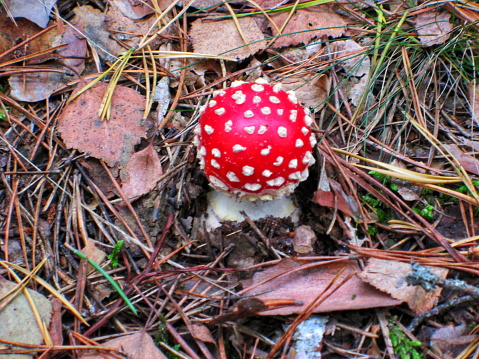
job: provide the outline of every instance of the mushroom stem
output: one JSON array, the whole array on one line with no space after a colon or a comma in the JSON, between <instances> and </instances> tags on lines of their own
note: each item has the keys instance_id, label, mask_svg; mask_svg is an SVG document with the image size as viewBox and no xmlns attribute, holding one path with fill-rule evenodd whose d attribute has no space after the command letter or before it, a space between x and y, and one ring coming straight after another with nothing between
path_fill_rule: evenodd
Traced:
<instances>
[{"instance_id":1,"label":"mushroom stem","mask_svg":"<svg viewBox=\"0 0 479 359\"><path fill-rule=\"evenodd\" d=\"M207 226L211 230L219 227L223 221L233 221L240 222L245 220L244 216L240 213L244 211L252 220L257 220L269 217L282 218L290 217L295 223L298 219L299 211L290 196L287 196L272 200L265 201L261 200L252 201L248 200L242 200L229 196L214 190L207 194L208 207L207 212L208 213Z\"/></svg>"}]
</instances>

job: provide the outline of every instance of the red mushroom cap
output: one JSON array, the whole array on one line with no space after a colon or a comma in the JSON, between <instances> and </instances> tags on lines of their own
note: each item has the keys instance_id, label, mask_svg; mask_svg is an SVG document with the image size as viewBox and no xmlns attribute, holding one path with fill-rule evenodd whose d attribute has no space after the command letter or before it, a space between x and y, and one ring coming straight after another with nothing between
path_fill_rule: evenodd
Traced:
<instances>
[{"instance_id":1,"label":"red mushroom cap","mask_svg":"<svg viewBox=\"0 0 479 359\"><path fill-rule=\"evenodd\" d=\"M215 189L242 199L258 199L269 200L291 193L299 183L308 177L308 167L315 162L311 151L316 142L310 128L312 121L307 112L297 101L294 93L280 90L280 85L273 86L260 79L253 83L233 82L230 88L216 92L205 108L199 120L196 139L201 166L211 184Z\"/></svg>"}]
</instances>

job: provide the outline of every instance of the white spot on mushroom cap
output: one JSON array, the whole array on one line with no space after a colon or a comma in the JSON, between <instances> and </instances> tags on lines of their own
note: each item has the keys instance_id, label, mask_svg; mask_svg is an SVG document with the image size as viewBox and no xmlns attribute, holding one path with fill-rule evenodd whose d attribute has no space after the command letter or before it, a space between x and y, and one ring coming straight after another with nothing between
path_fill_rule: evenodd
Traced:
<instances>
[{"instance_id":1,"label":"white spot on mushroom cap","mask_svg":"<svg viewBox=\"0 0 479 359\"><path fill-rule=\"evenodd\" d=\"M239 178L237 176L234 172L230 171L228 173L227 171L226 177L227 177L229 181L234 182L240 182Z\"/></svg>"},{"instance_id":2,"label":"white spot on mushroom cap","mask_svg":"<svg viewBox=\"0 0 479 359\"><path fill-rule=\"evenodd\" d=\"M314 134L311 134L310 139L310 143L312 148L313 147L315 146L317 142L316 138Z\"/></svg>"},{"instance_id":3,"label":"white spot on mushroom cap","mask_svg":"<svg viewBox=\"0 0 479 359\"><path fill-rule=\"evenodd\" d=\"M248 166L243 166L242 171L243 175L248 176L250 176L254 174L254 169L255 171L254 167Z\"/></svg>"},{"instance_id":4,"label":"white spot on mushroom cap","mask_svg":"<svg viewBox=\"0 0 479 359\"><path fill-rule=\"evenodd\" d=\"M208 107L212 107L216 106L217 102L218 101L212 100L210 100L208 105L210 106Z\"/></svg>"},{"instance_id":5,"label":"white spot on mushroom cap","mask_svg":"<svg viewBox=\"0 0 479 359\"><path fill-rule=\"evenodd\" d=\"M302 163L305 164L313 164L315 160L311 152L309 151L307 151L304 156L302 160ZM312 163L310 162L313 161Z\"/></svg>"},{"instance_id":6,"label":"white spot on mushroom cap","mask_svg":"<svg viewBox=\"0 0 479 359\"><path fill-rule=\"evenodd\" d=\"M230 132L232 130L232 126L233 124L232 120L230 120L226 122L224 128L225 132Z\"/></svg>"},{"instance_id":7,"label":"white spot on mushroom cap","mask_svg":"<svg viewBox=\"0 0 479 359\"><path fill-rule=\"evenodd\" d=\"M261 111L264 115L268 115L271 114L271 110L270 107L263 107L262 109L261 107Z\"/></svg>"},{"instance_id":8,"label":"white spot on mushroom cap","mask_svg":"<svg viewBox=\"0 0 479 359\"><path fill-rule=\"evenodd\" d=\"M287 128L283 127L284 126L279 126L277 130L278 135L283 138L286 138L287 136Z\"/></svg>"},{"instance_id":9,"label":"white spot on mushroom cap","mask_svg":"<svg viewBox=\"0 0 479 359\"><path fill-rule=\"evenodd\" d=\"M205 132L210 135L214 132L214 128L213 127L209 125L205 125L204 128Z\"/></svg>"},{"instance_id":10,"label":"white spot on mushroom cap","mask_svg":"<svg viewBox=\"0 0 479 359\"><path fill-rule=\"evenodd\" d=\"M272 174L272 172L268 170L264 170L262 173L263 176L266 177L270 177Z\"/></svg>"},{"instance_id":11,"label":"white spot on mushroom cap","mask_svg":"<svg viewBox=\"0 0 479 359\"><path fill-rule=\"evenodd\" d=\"M243 81L234 81L231 83L231 87L236 87L240 86L246 82Z\"/></svg>"},{"instance_id":12,"label":"white spot on mushroom cap","mask_svg":"<svg viewBox=\"0 0 479 359\"><path fill-rule=\"evenodd\" d=\"M307 168L301 172L300 181L303 181L307 179L309 175L309 171Z\"/></svg>"},{"instance_id":13,"label":"white spot on mushroom cap","mask_svg":"<svg viewBox=\"0 0 479 359\"><path fill-rule=\"evenodd\" d=\"M302 127L301 132L304 133L302 134L306 136L309 132L309 129L306 127Z\"/></svg>"},{"instance_id":14,"label":"white spot on mushroom cap","mask_svg":"<svg viewBox=\"0 0 479 359\"><path fill-rule=\"evenodd\" d=\"M215 114L220 115L220 116L224 114L226 112L225 108L222 107L214 110Z\"/></svg>"},{"instance_id":15,"label":"white spot on mushroom cap","mask_svg":"<svg viewBox=\"0 0 479 359\"><path fill-rule=\"evenodd\" d=\"M205 147L203 146L201 146L199 152L201 156L205 156L207 152Z\"/></svg>"},{"instance_id":16,"label":"white spot on mushroom cap","mask_svg":"<svg viewBox=\"0 0 479 359\"><path fill-rule=\"evenodd\" d=\"M276 159L276 160L273 164L273 165L278 166L279 166L283 163L284 159L282 156L278 156Z\"/></svg>"},{"instance_id":17,"label":"white spot on mushroom cap","mask_svg":"<svg viewBox=\"0 0 479 359\"><path fill-rule=\"evenodd\" d=\"M281 83L278 83L273 86L273 91L277 93L277 92L281 91L282 86Z\"/></svg>"},{"instance_id":18,"label":"white spot on mushroom cap","mask_svg":"<svg viewBox=\"0 0 479 359\"><path fill-rule=\"evenodd\" d=\"M214 157L219 158L221 157L221 151L217 148L213 148L211 152Z\"/></svg>"},{"instance_id":19,"label":"white spot on mushroom cap","mask_svg":"<svg viewBox=\"0 0 479 359\"><path fill-rule=\"evenodd\" d=\"M279 104L281 102L278 97L274 96L270 96L269 98L270 102L277 104Z\"/></svg>"},{"instance_id":20,"label":"white spot on mushroom cap","mask_svg":"<svg viewBox=\"0 0 479 359\"><path fill-rule=\"evenodd\" d=\"M224 96L226 92L223 90L217 90L213 92L213 98L217 97L218 96Z\"/></svg>"},{"instance_id":21,"label":"white spot on mushroom cap","mask_svg":"<svg viewBox=\"0 0 479 359\"><path fill-rule=\"evenodd\" d=\"M273 187L281 186L285 181L286 180L282 177L280 177L276 178L265 182L270 186Z\"/></svg>"},{"instance_id":22,"label":"white spot on mushroom cap","mask_svg":"<svg viewBox=\"0 0 479 359\"><path fill-rule=\"evenodd\" d=\"M258 84L256 83L251 86L251 89L256 92L260 92L264 91L264 86L262 84Z\"/></svg>"},{"instance_id":23,"label":"white spot on mushroom cap","mask_svg":"<svg viewBox=\"0 0 479 359\"><path fill-rule=\"evenodd\" d=\"M268 84L268 81L265 79L263 78L259 78L255 80L256 83L261 84Z\"/></svg>"},{"instance_id":24,"label":"white spot on mushroom cap","mask_svg":"<svg viewBox=\"0 0 479 359\"><path fill-rule=\"evenodd\" d=\"M211 174L208 178L212 186L224 191L228 191L229 189L229 187L219 179L216 177L212 175Z\"/></svg>"},{"instance_id":25,"label":"white spot on mushroom cap","mask_svg":"<svg viewBox=\"0 0 479 359\"><path fill-rule=\"evenodd\" d=\"M305 117L305 121L306 125L310 127L312 125L313 121L311 117L307 115Z\"/></svg>"},{"instance_id":26,"label":"white spot on mushroom cap","mask_svg":"<svg viewBox=\"0 0 479 359\"><path fill-rule=\"evenodd\" d=\"M255 115L254 114L251 110L247 110L244 112L244 116L247 118L251 118Z\"/></svg>"},{"instance_id":27,"label":"white spot on mushroom cap","mask_svg":"<svg viewBox=\"0 0 479 359\"><path fill-rule=\"evenodd\" d=\"M295 172L289 175L288 178L292 180L300 180L301 176L301 172L300 171L296 171L298 172Z\"/></svg>"},{"instance_id":28,"label":"white spot on mushroom cap","mask_svg":"<svg viewBox=\"0 0 479 359\"><path fill-rule=\"evenodd\" d=\"M299 172L295 172L289 175L288 178L292 180L296 180L303 181L308 178L309 173L308 169L304 169L306 170Z\"/></svg>"},{"instance_id":29,"label":"white spot on mushroom cap","mask_svg":"<svg viewBox=\"0 0 479 359\"><path fill-rule=\"evenodd\" d=\"M240 90L236 91L231 97L235 100L236 104L243 104L246 100L246 95Z\"/></svg>"},{"instance_id":30,"label":"white spot on mushroom cap","mask_svg":"<svg viewBox=\"0 0 479 359\"><path fill-rule=\"evenodd\" d=\"M218 162L214 159L213 158L210 162L211 165L215 168L220 169L221 167Z\"/></svg>"},{"instance_id":31,"label":"white spot on mushroom cap","mask_svg":"<svg viewBox=\"0 0 479 359\"><path fill-rule=\"evenodd\" d=\"M277 109L277 111L278 115L282 116L284 112L284 109Z\"/></svg>"},{"instance_id":32,"label":"white spot on mushroom cap","mask_svg":"<svg viewBox=\"0 0 479 359\"><path fill-rule=\"evenodd\" d=\"M264 125L260 125L260 127L258 131L258 134L264 134L267 130L267 126Z\"/></svg>"},{"instance_id":33,"label":"white spot on mushroom cap","mask_svg":"<svg viewBox=\"0 0 479 359\"><path fill-rule=\"evenodd\" d=\"M249 134L253 134L255 130L255 126L246 126L243 128L245 129L243 130Z\"/></svg>"},{"instance_id":34,"label":"white spot on mushroom cap","mask_svg":"<svg viewBox=\"0 0 479 359\"><path fill-rule=\"evenodd\" d=\"M297 115L298 111L296 110L291 110L289 119L293 122L296 122L297 118Z\"/></svg>"},{"instance_id":35,"label":"white spot on mushroom cap","mask_svg":"<svg viewBox=\"0 0 479 359\"><path fill-rule=\"evenodd\" d=\"M295 143L295 147L299 148L303 146L304 144L304 143L301 139L297 139Z\"/></svg>"},{"instance_id":36,"label":"white spot on mushroom cap","mask_svg":"<svg viewBox=\"0 0 479 359\"><path fill-rule=\"evenodd\" d=\"M296 159L294 159L290 161L288 165L289 168L297 168L298 162L298 160Z\"/></svg>"},{"instance_id":37,"label":"white spot on mushroom cap","mask_svg":"<svg viewBox=\"0 0 479 359\"><path fill-rule=\"evenodd\" d=\"M259 184L255 183L248 183L244 185L244 188L249 191L257 191L263 187Z\"/></svg>"},{"instance_id":38,"label":"white spot on mushroom cap","mask_svg":"<svg viewBox=\"0 0 479 359\"><path fill-rule=\"evenodd\" d=\"M294 91L287 91L288 95L288 98L292 103L297 104L298 102L298 100L297 99Z\"/></svg>"},{"instance_id":39,"label":"white spot on mushroom cap","mask_svg":"<svg viewBox=\"0 0 479 359\"><path fill-rule=\"evenodd\" d=\"M260 154L264 156L269 155L270 152L272 148L271 146L267 146L267 148L263 148L260 152Z\"/></svg>"},{"instance_id":40,"label":"white spot on mushroom cap","mask_svg":"<svg viewBox=\"0 0 479 359\"><path fill-rule=\"evenodd\" d=\"M253 103L258 104L256 103L260 103L262 99L261 98L260 96L254 96L253 99Z\"/></svg>"},{"instance_id":41,"label":"white spot on mushroom cap","mask_svg":"<svg viewBox=\"0 0 479 359\"><path fill-rule=\"evenodd\" d=\"M243 146L242 146L239 144L235 144L232 149L234 150L232 151L236 153L240 152L245 151L247 148Z\"/></svg>"}]
</instances>

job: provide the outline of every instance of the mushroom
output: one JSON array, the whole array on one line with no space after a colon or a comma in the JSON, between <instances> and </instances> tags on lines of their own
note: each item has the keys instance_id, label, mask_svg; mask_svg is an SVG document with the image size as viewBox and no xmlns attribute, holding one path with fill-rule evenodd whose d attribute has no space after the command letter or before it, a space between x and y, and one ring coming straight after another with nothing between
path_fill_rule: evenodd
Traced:
<instances>
[{"instance_id":1,"label":"mushroom","mask_svg":"<svg viewBox=\"0 0 479 359\"><path fill-rule=\"evenodd\" d=\"M310 127L312 120L307 109L300 105L292 91L281 91L281 84L271 85L261 78L252 83L236 81L228 88L214 92L212 99L205 106L196 131L195 142L198 147L198 155L201 167L213 188L218 191L213 193L209 200L216 203L219 197L225 197L233 202L244 201L243 206L257 208L258 204L248 204L249 201L269 201L283 198L293 192L299 183L308 177L308 167L315 162L312 151L316 141ZM218 214L217 210L224 211L217 206L215 212L222 219L231 219L226 216ZM277 205L269 203L273 210Z\"/></svg>"}]
</instances>

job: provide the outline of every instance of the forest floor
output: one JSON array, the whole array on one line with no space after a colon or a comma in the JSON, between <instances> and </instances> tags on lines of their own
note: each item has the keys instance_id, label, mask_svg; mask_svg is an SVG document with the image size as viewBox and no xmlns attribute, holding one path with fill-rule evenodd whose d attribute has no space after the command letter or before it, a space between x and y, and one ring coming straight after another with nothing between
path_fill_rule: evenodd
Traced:
<instances>
[{"instance_id":1,"label":"forest floor","mask_svg":"<svg viewBox=\"0 0 479 359\"><path fill-rule=\"evenodd\" d=\"M436 2L397 1L219 1L39 0L26 7L21 0L0 1L0 352L0 357L143 358L479 358L478 259L479 153L479 87L477 79L479 3L462 1ZM212 190L198 160L193 138L201 109L216 91L229 87L233 81L253 82L260 78L294 91L299 102L311 111L315 163L292 197L298 208L297 217L222 222L222 226L213 229L206 220L210 214L207 194Z\"/></svg>"}]
</instances>

